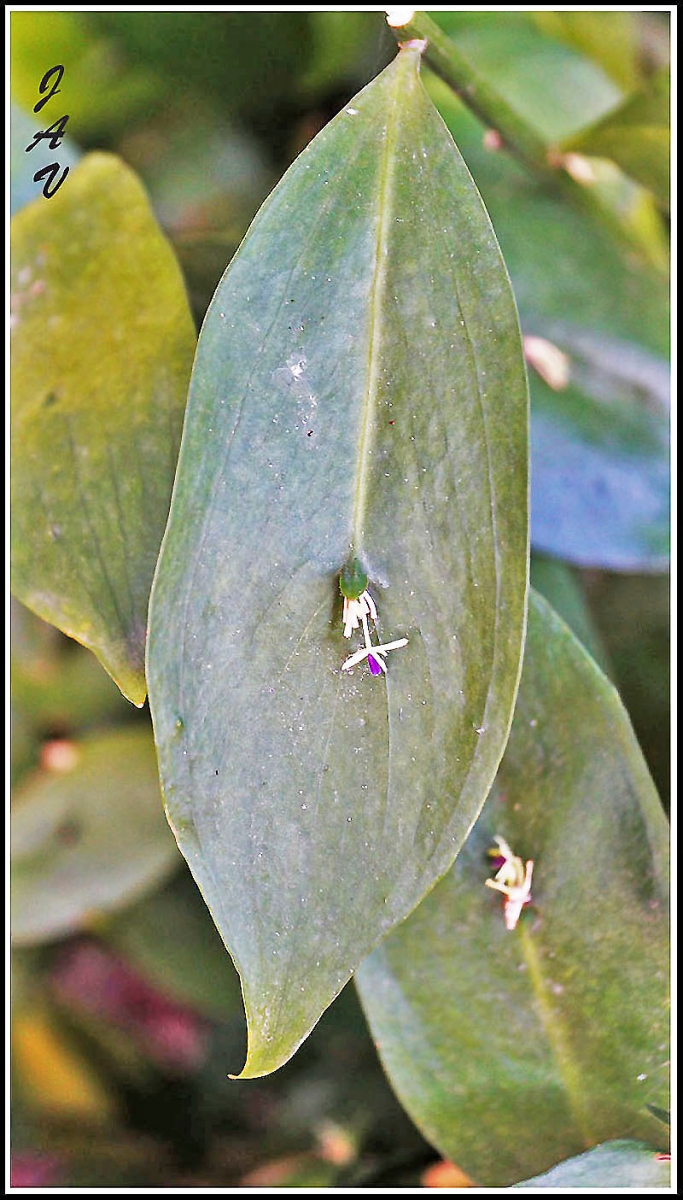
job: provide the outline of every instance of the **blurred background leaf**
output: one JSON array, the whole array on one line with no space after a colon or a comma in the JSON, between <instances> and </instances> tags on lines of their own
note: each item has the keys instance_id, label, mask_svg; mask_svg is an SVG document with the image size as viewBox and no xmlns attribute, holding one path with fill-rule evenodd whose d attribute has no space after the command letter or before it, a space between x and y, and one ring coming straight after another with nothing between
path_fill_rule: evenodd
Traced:
<instances>
[{"instance_id":1,"label":"blurred background leaf","mask_svg":"<svg viewBox=\"0 0 683 1200\"><path fill-rule=\"evenodd\" d=\"M243 1013L239 979L203 900L189 874L183 872L165 886L107 921L98 931L102 940L122 955L166 994L192 1006L208 1016L238 1018L241 1025Z\"/></svg>"},{"instance_id":2,"label":"blurred background leaf","mask_svg":"<svg viewBox=\"0 0 683 1200\"><path fill-rule=\"evenodd\" d=\"M495 81L495 89L549 144L561 139L613 108L623 95L621 88L596 59L587 57L566 40L557 40L547 28L543 28L531 12L512 12L502 22L497 11L461 10L435 13L436 22L457 44L459 52L467 57L479 77ZM601 36L605 36L605 24L603 20Z\"/></svg>"},{"instance_id":3,"label":"blurred background leaf","mask_svg":"<svg viewBox=\"0 0 683 1200\"><path fill-rule=\"evenodd\" d=\"M260 1186L297 1186L297 1181L314 1178L339 1186L375 1186L418 1183L422 1169L437 1158L395 1099L379 1064L354 989L347 989L327 1013L295 1059L268 1079L241 1083L227 1078L226 1063L243 1061L245 1040L243 1015L208 1018L160 990L135 949L131 956L108 950L106 926L102 937L72 938L36 951L20 950L21 997L15 997L20 1033L36 1011L63 1051L61 1065L84 1062L111 1115L105 1122L97 1112L74 1111L67 1098L80 1087L78 1071L65 1085L65 1103L54 1106L52 1089L22 1085L25 1059L15 1060L14 1143L18 1171L35 1181L44 1173L74 1187L98 1180L105 1186L165 1186L172 1177L181 1186ZM158 937L174 941L174 934L158 925ZM168 959L175 956L172 944L162 955ZM197 891L188 874L184 884Z\"/></svg>"},{"instance_id":4,"label":"blurred background leaf","mask_svg":"<svg viewBox=\"0 0 683 1200\"><path fill-rule=\"evenodd\" d=\"M613 668L595 619L588 605L579 573L568 564L560 560L534 553L531 557L530 570L530 585L545 598L565 622L602 670L611 678Z\"/></svg>"},{"instance_id":5,"label":"blurred background leaf","mask_svg":"<svg viewBox=\"0 0 683 1200\"><path fill-rule=\"evenodd\" d=\"M530 363L531 417L532 547L579 564L612 570L664 572L668 567L669 503L668 353L669 333L669 296L667 279L651 265L632 256L585 215L551 193L507 155L486 149L483 127L438 79L426 75L427 85L466 160L489 211L511 276L525 337L544 337L566 357L567 379L551 386Z\"/></svg>"},{"instance_id":6,"label":"blurred background leaf","mask_svg":"<svg viewBox=\"0 0 683 1200\"><path fill-rule=\"evenodd\" d=\"M583 153L589 156L610 158L628 174L651 190L665 210L669 208L670 166L670 75L668 67L663 67L638 92L627 97L622 104L585 130L566 139L563 143L563 149Z\"/></svg>"},{"instance_id":7,"label":"blurred background leaf","mask_svg":"<svg viewBox=\"0 0 683 1200\"><path fill-rule=\"evenodd\" d=\"M617 84L622 90L627 91L637 86L641 76L640 29L639 22L632 11L612 11L609 15L609 31L606 35L605 13L590 10L570 11L566 9L556 11L536 9L531 15L536 25L547 34L570 46L598 64Z\"/></svg>"},{"instance_id":8,"label":"blurred background leaf","mask_svg":"<svg viewBox=\"0 0 683 1200\"><path fill-rule=\"evenodd\" d=\"M58 63L66 67L59 94L49 103L70 116L69 135L84 147L93 139L101 139L123 129L129 122L146 115L168 85L150 69L125 62L112 43L98 34L90 14L44 10L39 13L27 11L12 11L10 22L10 64L12 97L29 113L38 99L38 86L45 72Z\"/></svg>"},{"instance_id":9,"label":"blurred background leaf","mask_svg":"<svg viewBox=\"0 0 683 1200\"><path fill-rule=\"evenodd\" d=\"M567 411L563 390L555 392L530 366L531 414L532 544L537 551L545 545L562 560L582 556L582 543L592 546L594 570L573 577L589 616L606 641L621 644L613 676L623 695L661 795L668 801L670 765L668 577L630 577L628 571L666 571L669 460L664 369L669 349L669 293L667 280L645 262L627 254L581 213L553 195L505 155L486 148L483 127L443 85L425 72L425 80L473 174L493 221L512 279L525 334L551 333L568 352L570 373L580 367L580 391ZM610 528L620 539L621 551L604 537L604 495L611 495ZM560 488L563 465L570 456L580 469L571 489ZM647 25L647 46L654 40L655 65L661 65L660 27ZM639 497L650 515L649 531L640 524Z\"/></svg>"},{"instance_id":10,"label":"blurred background leaf","mask_svg":"<svg viewBox=\"0 0 683 1200\"><path fill-rule=\"evenodd\" d=\"M32 610L93 650L129 699L141 706L145 697L144 659L149 591L168 511L196 337L178 265L150 210L145 193L132 171L112 155L90 154L80 162L54 197L24 206L12 219L11 492L11 579L14 592Z\"/></svg>"},{"instance_id":11,"label":"blurred background leaf","mask_svg":"<svg viewBox=\"0 0 683 1200\"><path fill-rule=\"evenodd\" d=\"M11 655L10 676L12 716L11 767L13 780L17 780L26 770L39 765L42 746L54 740L70 739L96 727L134 722L139 715L125 700L113 681L90 652L12 598L10 604Z\"/></svg>"},{"instance_id":12,"label":"blurred background leaf","mask_svg":"<svg viewBox=\"0 0 683 1200\"><path fill-rule=\"evenodd\" d=\"M641 1137L666 1150L665 1132L645 1105L668 1103L668 825L618 695L545 601L532 594L524 667L511 735L493 792L453 868L414 913L365 960L355 978L383 1062L397 1093L428 1139L481 1186L505 1187L609 1137ZM501 834L517 854L534 862L531 903L513 932L505 927L499 896L483 885L495 868L487 853Z\"/></svg>"},{"instance_id":13,"label":"blurred background leaf","mask_svg":"<svg viewBox=\"0 0 683 1200\"><path fill-rule=\"evenodd\" d=\"M667 1155L657 1153L652 1147L634 1141L621 1140L606 1143L560 1164L545 1174L515 1184L513 1188L546 1188L558 1191L579 1189L584 1190L669 1190L671 1179L670 1165Z\"/></svg>"},{"instance_id":14,"label":"blurred background leaf","mask_svg":"<svg viewBox=\"0 0 683 1200\"><path fill-rule=\"evenodd\" d=\"M207 95L215 107L256 123L268 112L285 102L291 92L293 78L298 79L312 52L311 26L306 12L259 12L127 11L111 12L101 11L93 15L92 25L114 48L128 71L151 71L163 84L163 102L167 103L180 84L184 92Z\"/></svg>"},{"instance_id":15,"label":"blurred background leaf","mask_svg":"<svg viewBox=\"0 0 683 1200\"><path fill-rule=\"evenodd\" d=\"M671 736L670 691L671 657L670 628L670 581L668 576L618 575L606 572L584 572L581 577L585 594L596 626L613 667L612 676L634 724L637 735L665 806L668 811L671 785Z\"/></svg>"},{"instance_id":16,"label":"blurred background leaf","mask_svg":"<svg viewBox=\"0 0 683 1200\"><path fill-rule=\"evenodd\" d=\"M581 565L627 572L642 571L667 572L669 561L670 507L668 363L631 343L561 324L532 326L535 333L542 333L566 356L567 380L549 383L531 361L530 370L533 405L531 425L532 449L531 505L532 513L532 544L536 550Z\"/></svg>"},{"instance_id":17,"label":"blurred background leaf","mask_svg":"<svg viewBox=\"0 0 683 1200\"><path fill-rule=\"evenodd\" d=\"M35 943L93 926L103 912L120 907L156 885L178 862L178 852L164 816L160 795L155 753L150 731L118 730L105 734L92 734L82 740L54 743L49 766L24 779L14 792L11 828L12 849L11 916L13 938L17 944Z\"/></svg>"},{"instance_id":18,"label":"blurred background leaf","mask_svg":"<svg viewBox=\"0 0 683 1200\"><path fill-rule=\"evenodd\" d=\"M471 170L494 223L512 277L524 326L529 315L536 315L631 340L657 353L668 352L668 288L666 275L654 266L650 257L638 257L608 235L586 214L579 211L485 139L486 129L442 81L425 71L425 82ZM641 207L644 236L651 239L651 255L657 259L663 244L663 231L644 217L646 209Z\"/></svg>"},{"instance_id":19,"label":"blurred background leaf","mask_svg":"<svg viewBox=\"0 0 683 1200\"><path fill-rule=\"evenodd\" d=\"M66 1036L45 1005L34 1005L15 1013L12 1028L12 1049L14 1076L19 1078L23 1103L47 1113L82 1120L89 1124L102 1124L111 1119L115 1111L111 1095L102 1083L88 1056Z\"/></svg>"},{"instance_id":20,"label":"blurred background leaf","mask_svg":"<svg viewBox=\"0 0 683 1200\"><path fill-rule=\"evenodd\" d=\"M620 102L624 95L597 61L577 52L567 41L557 40L535 22L531 13L514 13L501 23L496 12L465 11L437 14L437 25L424 13L416 13L404 28L394 30L400 42L407 37L427 39L426 60L490 128L489 138L505 145L540 181L601 227L620 247L665 272L667 262L666 225L653 195L623 174L614 162L559 152L558 146L583 124L594 122ZM603 14L603 36L610 37L611 14ZM444 38L439 23L450 36Z\"/></svg>"}]
</instances>

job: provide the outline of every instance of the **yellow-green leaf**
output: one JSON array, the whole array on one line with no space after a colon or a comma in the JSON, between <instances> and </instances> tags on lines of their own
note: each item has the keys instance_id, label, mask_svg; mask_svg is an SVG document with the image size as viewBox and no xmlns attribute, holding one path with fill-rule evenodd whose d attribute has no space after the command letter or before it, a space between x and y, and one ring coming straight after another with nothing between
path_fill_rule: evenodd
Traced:
<instances>
[{"instance_id":1,"label":"yellow-green leaf","mask_svg":"<svg viewBox=\"0 0 683 1200\"><path fill-rule=\"evenodd\" d=\"M158 228L141 185L131 171L114 156L93 153L73 169L51 200L41 197L18 212L11 224L12 272L11 421L12 583L16 595L35 612L93 650L127 697L140 706L145 699L144 656L149 591L169 506L195 338L182 278L171 249Z\"/></svg>"}]
</instances>

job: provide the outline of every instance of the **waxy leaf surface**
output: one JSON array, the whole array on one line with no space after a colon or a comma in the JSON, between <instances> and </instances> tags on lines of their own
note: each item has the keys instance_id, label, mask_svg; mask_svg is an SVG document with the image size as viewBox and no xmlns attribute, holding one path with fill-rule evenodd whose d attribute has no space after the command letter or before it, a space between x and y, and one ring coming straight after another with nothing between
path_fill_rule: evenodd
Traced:
<instances>
[{"instance_id":1,"label":"waxy leaf surface","mask_svg":"<svg viewBox=\"0 0 683 1200\"><path fill-rule=\"evenodd\" d=\"M145 700L144 653L149 593L170 499L196 334L178 265L154 218L141 185L131 171L112 155L92 154L74 168L50 201L41 197L14 215L11 228L12 267L11 422L12 586L19 599L39 615L94 651L126 696L140 706Z\"/></svg>"},{"instance_id":2,"label":"waxy leaf surface","mask_svg":"<svg viewBox=\"0 0 683 1200\"><path fill-rule=\"evenodd\" d=\"M616 692L553 610L532 591L523 671L511 734L492 794L453 868L412 915L369 956L355 978L386 1071L404 1107L428 1139L480 1186L503 1187L545 1170L605 1139L635 1137L663 1149L664 1128L645 1106L668 1108L668 963L667 822L627 716ZM513 930L505 927L502 895L484 885L495 869L488 852L501 834L515 855L533 862L532 901Z\"/></svg>"},{"instance_id":3,"label":"waxy leaf surface","mask_svg":"<svg viewBox=\"0 0 683 1200\"><path fill-rule=\"evenodd\" d=\"M419 52L411 45L334 119L300 156L261 210L217 290L200 337L172 506L152 595L148 663L150 697L168 817L241 976L250 1038L245 1076L268 1073L287 1060L375 943L411 910L452 862L489 790L507 737L518 679L524 624L527 569L527 392L514 302L494 234L470 176L418 79ZM363 640L343 637L339 574L350 554L358 555L378 610L377 634L385 642L407 637L408 645L387 654L387 676L372 678L365 662L345 673L339 668Z\"/></svg>"}]
</instances>

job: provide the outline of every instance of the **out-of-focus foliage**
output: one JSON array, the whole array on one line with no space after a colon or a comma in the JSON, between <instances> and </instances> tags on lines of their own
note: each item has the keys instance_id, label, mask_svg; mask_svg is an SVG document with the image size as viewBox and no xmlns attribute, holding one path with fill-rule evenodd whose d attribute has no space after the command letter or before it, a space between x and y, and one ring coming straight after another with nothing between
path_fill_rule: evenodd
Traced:
<instances>
[{"instance_id":1,"label":"out-of-focus foliage","mask_svg":"<svg viewBox=\"0 0 683 1200\"><path fill-rule=\"evenodd\" d=\"M560 11L536 10L531 14L531 18L539 28L551 37L572 47L590 60L596 62L623 89L630 90L638 86L641 78L640 48L639 43L641 32L632 11L615 11L610 14L609 36L605 36L605 25L601 13L586 10L574 11L564 9Z\"/></svg>"},{"instance_id":2,"label":"out-of-focus foliage","mask_svg":"<svg viewBox=\"0 0 683 1200\"><path fill-rule=\"evenodd\" d=\"M564 144L564 150L578 151L589 156L609 158L653 192L663 207L668 208L670 179L670 80L668 68L662 68L641 90L627 97L625 101L586 130L568 139Z\"/></svg>"},{"instance_id":3,"label":"out-of-focus foliage","mask_svg":"<svg viewBox=\"0 0 683 1200\"><path fill-rule=\"evenodd\" d=\"M65 73L59 97L53 103L70 116L72 123L69 133L79 145L85 145L88 139L112 138L131 121L148 112L162 92L163 82L150 70L125 62L112 44L99 35L90 14L44 10L40 13L13 11L10 23L10 61L12 98L27 112L31 112L38 98L38 86L45 72L57 63L65 66Z\"/></svg>"},{"instance_id":4,"label":"out-of-focus foliage","mask_svg":"<svg viewBox=\"0 0 683 1200\"><path fill-rule=\"evenodd\" d=\"M525 335L543 339L568 359L568 382L530 351L534 584L563 615L618 688L663 798L668 799L669 751L666 415L659 406L669 340L664 103L668 62L668 13L649 11L486 13L465 10L434 15L518 115L559 154L574 153L589 205L576 205L498 146L493 120L485 125L424 65L422 77L464 156L487 206L510 273ZM77 932L14 949L13 1180L16 1187L342 1187L391 1189L429 1186L425 1170L438 1159L390 1092L353 991L347 987L291 1062L272 1077L240 1083L226 1077L244 1062L245 1035L238 981L195 884L181 865L173 876L120 896L107 914L96 901L102 879L92 875L94 921L82 892ZM262 201L301 149L395 54L381 12L56 12L44 10L11 13L11 178L13 211L46 204L32 175L53 157L72 168L88 150L109 150L137 173L180 264L198 327L221 275ZM106 822L123 819L126 788L140 786L133 747L151 744L149 714L127 703L91 653L17 605L12 617L12 775L18 811L37 786L62 793L78 746L129 746L100 767L83 803ZM555 1177L525 1181L535 1186L611 1186L625 1166L644 1186L665 1186L666 1165L647 1148L616 1142L559 1165ZM26 151L35 131L68 113L67 136L56 152ZM60 94L34 116L40 79L57 62L65 66ZM54 854L33 857L33 903L47 896ZM586 369L578 361L588 344L610 352ZM573 485L559 478L571 455L577 471ZM135 814L117 836L136 836ZM77 844L61 844L60 853L77 856Z\"/></svg>"},{"instance_id":5,"label":"out-of-focus foliage","mask_svg":"<svg viewBox=\"0 0 683 1200\"><path fill-rule=\"evenodd\" d=\"M405 1106L428 1137L482 1186L509 1186L620 1132L654 1141L665 1133L645 1105L668 1102L668 827L619 696L545 602L531 592L524 668L511 734L496 781L481 816L452 869L411 916L365 960L357 976L359 990L384 1064ZM486 886L487 852L500 834L533 869L530 906L512 930ZM509 1116L518 1105L527 1116L520 1124Z\"/></svg>"},{"instance_id":6,"label":"out-of-focus foliage","mask_svg":"<svg viewBox=\"0 0 683 1200\"><path fill-rule=\"evenodd\" d=\"M177 850L161 808L154 745L146 730L116 730L78 740L51 743L43 752L44 766L17 785L12 801L12 934L16 944L35 944L94 926L104 913L123 907L144 892L153 889L177 864Z\"/></svg>"},{"instance_id":7,"label":"out-of-focus foliage","mask_svg":"<svg viewBox=\"0 0 683 1200\"><path fill-rule=\"evenodd\" d=\"M13 592L32 610L93 650L127 697L140 706L145 700L144 653L149 592L168 512L195 342L194 328L177 260L153 217L144 191L134 174L114 155L90 154L79 163L53 198L40 198L14 214L11 231L11 503L11 564Z\"/></svg>"}]
</instances>

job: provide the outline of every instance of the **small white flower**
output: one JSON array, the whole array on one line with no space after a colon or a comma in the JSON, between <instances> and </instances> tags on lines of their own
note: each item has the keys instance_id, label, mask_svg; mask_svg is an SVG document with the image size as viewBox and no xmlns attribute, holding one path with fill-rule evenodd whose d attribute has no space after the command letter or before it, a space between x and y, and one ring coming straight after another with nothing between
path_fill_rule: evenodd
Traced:
<instances>
[{"instance_id":1,"label":"small white flower","mask_svg":"<svg viewBox=\"0 0 683 1200\"><path fill-rule=\"evenodd\" d=\"M364 617L370 616L374 623L377 619L377 611L375 603L368 591L364 590L357 599L350 599L344 596L343 611L344 635L348 639L354 630L359 628L360 622Z\"/></svg>"},{"instance_id":2,"label":"small white flower","mask_svg":"<svg viewBox=\"0 0 683 1200\"><path fill-rule=\"evenodd\" d=\"M361 618L364 634L365 646L347 658L342 665L342 670L347 671L367 658L371 674L376 676L387 671L384 657L388 651L405 646L408 642L408 638L402 638L386 644L373 645L370 638L366 613L362 613Z\"/></svg>"},{"instance_id":3,"label":"small white flower","mask_svg":"<svg viewBox=\"0 0 683 1200\"><path fill-rule=\"evenodd\" d=\"M514 930L519 920L523 907L531 902L531 883L534 864L532 860L527 861L525 866L520 858L514 855L505 839L497 835L494 839L499 849L488 852L497 857L502 857L503 862L493 879L486 879L485 885L504 894L504 919L507 930Z\"/></svg>"}]
</instances>

